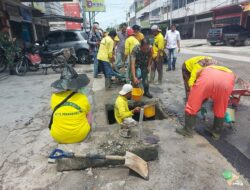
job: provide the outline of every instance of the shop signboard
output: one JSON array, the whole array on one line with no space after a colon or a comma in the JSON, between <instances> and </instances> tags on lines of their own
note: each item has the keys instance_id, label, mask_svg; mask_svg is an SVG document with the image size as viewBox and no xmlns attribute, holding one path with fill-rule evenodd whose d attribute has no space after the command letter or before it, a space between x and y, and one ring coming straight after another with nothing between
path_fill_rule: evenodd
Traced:
<instances>
[{"instance_id":1,"label":"shop signboard","mask_svg":"<svg viewBox=\"0 0 250 190\"><path fill-rule=\"evenodd\" d=\"M80 7L79 3L65 3L63 4L64 8L64 12L65 16L75 17L79 18L81 17L80 14ZM72 22L68 22L67 20L66 25L66 29L71 30L80 30L81 28L81 23Z\"/></svg>"},{"instance_id":2,"label":"shop signboard","mask_svg":"<svg viewBox=\"0 0 250 190\"><path fill-rule=\"evenodd\" d=\"M84 3L84 10L87 12L105 12L106 8L105 10L105 1L103 0L85 0Z\"/></svg>"}]
</instances>

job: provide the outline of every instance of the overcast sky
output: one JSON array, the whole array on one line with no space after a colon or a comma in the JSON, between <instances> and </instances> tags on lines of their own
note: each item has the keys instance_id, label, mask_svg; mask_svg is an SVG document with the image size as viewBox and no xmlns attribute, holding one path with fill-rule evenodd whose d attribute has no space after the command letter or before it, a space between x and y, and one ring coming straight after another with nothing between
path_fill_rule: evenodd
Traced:
<instances>
[{"instance_id":1,"label":"overcast sky","mask_svg":"<svg viewBox=\"0 0 250 190\"><path fill-rule=\"evenodd\" d=\"M110 26L115 26L113 25L119 24L126 21L126 12L131 4L132 4L133 0L105 0L106 8L106 12L101 13L103 12L98 13L96 17L96 21L100 23L100 27L104 29L105 29Z\"/></svg>"}]
</instances>

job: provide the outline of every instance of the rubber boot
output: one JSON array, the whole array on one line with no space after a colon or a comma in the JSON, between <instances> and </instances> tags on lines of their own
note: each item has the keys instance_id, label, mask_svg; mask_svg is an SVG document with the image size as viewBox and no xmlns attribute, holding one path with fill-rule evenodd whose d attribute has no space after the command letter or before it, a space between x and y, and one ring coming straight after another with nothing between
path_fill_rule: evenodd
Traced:
<instances>
[{"instance_id":1,"label":"rubber boot","mask_svg":"<svg viewBox=\"0 0 250 190\"><path fill-rule=\"evenodd\" d=\"M213 139L215 140L219 140L220 138L221 132L223 128L224 118L220 118L216 117L214 119L214 123L212 128L207 128L206 130L211 134Z\"/></svg>"},{"instance_id":2,"label":"rubber boot","mask_svg":"<svg viewBox=\"0 0 250 190\"><path fill-rule=\"evenodd\" d=\"M162 84L163 73L158 73L158 84Z\"/></svg>"},{"instance_id":3,"label":"rubber boot","mask_svg":"<svg viewBox=\"0 0 250 190\"><path fill-rule=\"evenodd\" d=\"M111 88L112 83L111 78L105 78L105 88L106 90L110 90Z\"/></svg>"},{"instance_id":4,"label":"rubber boot","mask_svg":"<svg viewBox=\"0 0 250 190\"><path fill-rule=\"evenodd\" d=\"M150 76L150 83L153 84L154 84L155 75L155 71L152 71L151 69Z\"/></svg>"},{"instance_id":5,"label":"rubber boot","mask_svg":"<svg viewBox=\"0 0 250 190\"><path fill-rule=\"evenodd\" d=\"M177 127L176 132L184 136L188 137L192 137L194 132L194 130L193 129L196 123L196 116L194 115L190 115L186 113L185 116L185 126L182 128L178 128Z\"/></svg>"},{"instance_id":6,"label":"rubber boot","mask_svg":"<svg viewBox=\"0 0 250 190\"><path fill-rule=\"evenodd\" d=\"M145 87L144 90L145 91L144 96L150 98L148 99L152 99L154 97L150 94L149 89L148 87Z\"/></svg>"}]
</instances>

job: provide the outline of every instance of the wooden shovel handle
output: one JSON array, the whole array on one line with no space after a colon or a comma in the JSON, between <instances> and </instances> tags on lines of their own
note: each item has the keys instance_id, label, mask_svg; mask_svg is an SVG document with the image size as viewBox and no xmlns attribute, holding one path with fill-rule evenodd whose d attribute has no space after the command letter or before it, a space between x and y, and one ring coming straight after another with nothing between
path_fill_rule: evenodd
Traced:
<instances>
[{"instance_id":1,"label":"wooden shovel handle","mask_svg":"<svg viewBox=\"0 0 250 190\"><path fill-rule=\"evenodd\" d=\"M110 155L104 155L98 154L92 155L90 154L85 156L81 156L79 157L83 157L91 159L99 159L114 160L125 160L125 157L124 156Z\"/></svg>"},{"instance_id":2,"label":"wooden shovel handle","mask_svg":"<svg viewBox=\"0 0 250 190\"><path fill-rule=\"evenodd\" d=\"M125 157L123 156L110 155L106 155L105 158L108 160L125 160Z\"/></svg>"}]
</instances>

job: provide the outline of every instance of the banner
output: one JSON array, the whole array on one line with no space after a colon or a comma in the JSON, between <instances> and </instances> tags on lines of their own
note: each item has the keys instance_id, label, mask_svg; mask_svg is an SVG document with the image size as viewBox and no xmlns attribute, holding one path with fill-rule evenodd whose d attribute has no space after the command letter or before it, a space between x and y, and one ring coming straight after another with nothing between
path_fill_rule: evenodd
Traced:
<instances>
[{"instance_id":1,"label":"banner","mask_svg":"<svg viewBox=\"0 0 250 190\"><path fill-rule=\"evenodd\" d=\"M106 8L105 10L105 1L103 0L85 0L84 3L84 10L87 12L105 12Z\"/></svg>"},{"instance_id":2,"label":"banner","mask_svg":"<svg viewBox=\"0 0 250 190\"><path fill-rule=\"evenodd\" d=\"M75 17L79 18L81 17L80 14L80 8L79 3L65 3L63 4L64 8L64 12L65 16ZM71 22L66 22L66 29L69 30L81 30L81 23Z\"/></svg>"}]
</instances>

